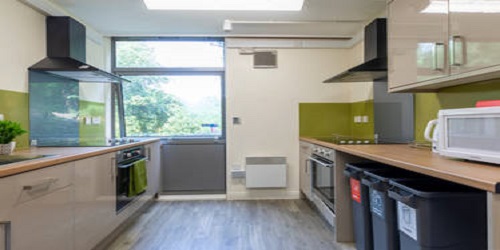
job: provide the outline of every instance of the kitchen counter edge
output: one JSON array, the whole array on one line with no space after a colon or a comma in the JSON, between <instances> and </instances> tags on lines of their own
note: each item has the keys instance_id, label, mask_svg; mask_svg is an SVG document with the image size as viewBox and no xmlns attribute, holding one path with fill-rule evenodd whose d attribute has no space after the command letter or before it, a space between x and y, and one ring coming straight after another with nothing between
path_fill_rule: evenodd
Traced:
<instances>
[{"instance_id":1,"label":"kitchen counter edge","mask_svg":"<svg viewBox=\"0 0 500 250\"><path fill-rule=\"evenodd\" d=\"M300 140L306 142L334 149L339 151L370 160L387 164L396 167L438 178L465 185L473 187L493 193L500 193L500 166L489 164L450 159L433 153L430 149L414 148L404 144L388 144L366 145L339 145L322 141L308 137L300 137Z\"/></svg>"},{"instance_id":2,"label":"kitchen counter edge","mask_svg":"<svg viewBox=\"0 0 500 250\"><path fill-rule=\"evenodd\" d=\"M107 147L34 147L29 149L17 151L13 154L27 154L50 155L52 156L15 163L0 166L0 178L6 177L30 171L44 168L56 165L79 160L91 157L114 152L124 149L136 146L149 144L160 141L159 137L158 138L146 139L139 142L135 142L123 145Z\"/></svg>"}]
</instances>

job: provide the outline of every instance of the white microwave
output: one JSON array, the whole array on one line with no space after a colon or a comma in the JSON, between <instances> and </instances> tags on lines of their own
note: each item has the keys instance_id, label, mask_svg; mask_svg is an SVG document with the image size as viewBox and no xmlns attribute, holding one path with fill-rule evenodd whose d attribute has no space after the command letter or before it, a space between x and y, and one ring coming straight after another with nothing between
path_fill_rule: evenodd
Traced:
<instances>
[{"instance_id":1,"label":"white microwave","mask_svg":"<svg viewBox=\"0 0 500 250\"><path fill-rule=\"evenodd\" d=\"M500 107L482 107L480 108L450 109L446 110L440 110L438 114L438 124L437 129L439 134L438 145L439 154L448 157L464 159L489 163L500 164Z\"/></svg>"}]
</instances>

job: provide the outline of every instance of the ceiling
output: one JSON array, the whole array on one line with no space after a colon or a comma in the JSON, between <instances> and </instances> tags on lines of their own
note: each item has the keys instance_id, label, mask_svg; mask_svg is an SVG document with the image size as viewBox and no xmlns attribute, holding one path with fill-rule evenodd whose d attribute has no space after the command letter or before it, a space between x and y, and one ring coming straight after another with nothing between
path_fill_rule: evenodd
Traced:
<instances>
[{"instance_id":1,"label":"ceiling","mask_svg":"<svg viewBox=\"0 0 500 250\"><path fill-rule=\"evenodd\" d=\"M381 14L385 9L386 0L305 0L302 12L284 12L220 11L197 11L147 10L142 0L49 0L54 4L62 8L84 23L91 26L100 33L106 36L227 36L236 37L240 36L247 37L351 37L357 34L368 21ZM233 21L232 30L228 32L223 30L223 22L227 19Z\"/></svg>"}]
</instances>

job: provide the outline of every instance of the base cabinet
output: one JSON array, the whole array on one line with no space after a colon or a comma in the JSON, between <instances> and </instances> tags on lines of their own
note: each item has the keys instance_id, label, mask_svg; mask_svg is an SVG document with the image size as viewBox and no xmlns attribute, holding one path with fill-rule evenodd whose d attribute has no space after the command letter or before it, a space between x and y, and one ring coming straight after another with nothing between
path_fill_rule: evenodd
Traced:
<instances>
[{"instance_id":1,"label":"base cabinet","mask_svg":"<svg viewBox=\"0 0 500 250\"><path fill-rule=\"evenodd\" d=\"M158 192L160 184L160 162L159 158L160 142L146 144L148 177L149 181L147 191L135 200L118 214L116 212L116 164L115 153L109 153L80 160L6 177L0 179L0 250L73 250L88 250L94 248L122 223L137 211Z\"/></svg>"},{"instance_id":2,"label":"base cabinet","mask_svg":"<svg viewBox=\"0 0 500 250\"><path fill-rule=\"evenodd\" d=\"M0 208L1 221L3 222L1 231L3 235L0 249L5 249L6 245L6 241L10 241L12 250L20 249L54 250L52 249L73 249L73 197L72 178L74 163L67 163L48 168L4 178L0 179L0 187L2 200ZM9 223L10 227L10 237L6 238L4 233L7 228L5 223Z\"/></svg>"},{"instance_id":3,"label":"base cabinet","mask_svg":"<svg viewBox=\"0 0 500 250\"><path fill-rule=\"evenodd\" d=\"M160 166L160 142L150 144L146 145L147 159L147 163L146 161L147 167L148 187L146 191L146 195L154 195L159 193L160 185L161 181Z\"/></svg>"},{"instance_id":4,"label":"base cabinet","mask_svg":"<svg viewBox=\"0 0 500 250\"><path fill-rule=\"evenodd\" d=\"M114 221L116 216L116 199L115 192L116 188L115 173L115 154L111 153L82 160L75 162L75 183L74 187L75 197L75 221L75 250L86 250L91 249L113 231L115 225Z\"/></svg>"},{"instance_id":5,"label":"base cabinet","mask_svg":"<svg viewBox=\"0 0 500 250\"><path fill-rule=\"evenodd\" d=\"M309 162L309 156L311 155L312 151L312 144L300 141L300 156L299 158L300 162L299 167L300 165L300 189L307 199L311 200L312 185L311 180L311 170Z\"/></svg>"}]
</instances>

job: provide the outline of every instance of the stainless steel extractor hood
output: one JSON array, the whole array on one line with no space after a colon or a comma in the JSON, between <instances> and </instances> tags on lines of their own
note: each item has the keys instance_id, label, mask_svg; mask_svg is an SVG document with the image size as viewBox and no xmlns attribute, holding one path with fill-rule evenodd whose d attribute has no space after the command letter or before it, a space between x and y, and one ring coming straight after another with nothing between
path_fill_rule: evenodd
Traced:
<instances>
[{"instance_id":1,"label":"stainless steel extractor hood","mask_svg":"<svg viewBox=\"0 0 500 250\"><path fill-rule=\"evenodd\" d=\"M122 82L127 80L93 66L86 64L86 34L85 27L80 23L69 17L56 17L50 16L46 18L47 36L47 57L30 67L29 70L43 72L61 77L67 78L73 80L85 82Z\"/></svg>"},{"instance_id":2,"label":"stainless steel extractor hood","mask_svg":"<svg viewBox=\"0 0 500 250\"><path fill-rule=\"evenodd\" d=\"M378 18L365 27L364 36L364 56L365 62L348 70L334 76L324 81L324 83L345 82L364 82L373 81L387 77L387 43L386 20L385 18Z\"/></svg>"}]
</instances>

